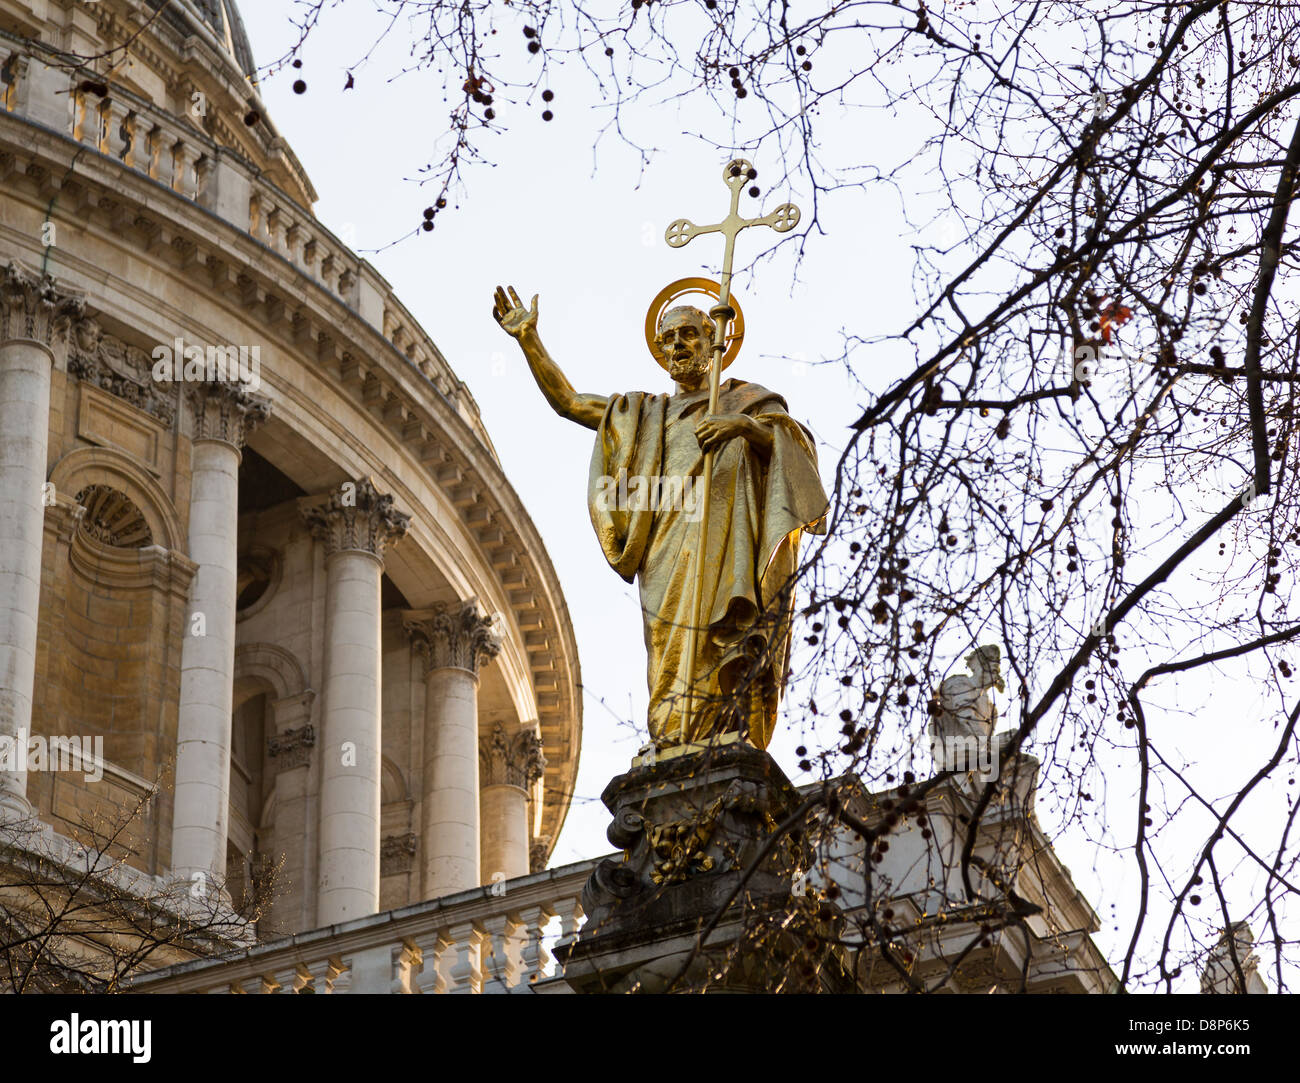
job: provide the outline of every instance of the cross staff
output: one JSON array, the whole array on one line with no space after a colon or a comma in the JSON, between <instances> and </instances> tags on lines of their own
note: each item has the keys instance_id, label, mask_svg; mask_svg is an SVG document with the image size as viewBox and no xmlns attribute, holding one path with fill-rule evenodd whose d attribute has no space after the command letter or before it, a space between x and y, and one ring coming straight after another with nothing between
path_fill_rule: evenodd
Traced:
<instances>
[{"instance_id":1,"label":"cross staff","mask_svg":"<svg viewBox=\"0 0 1300 1083\"><path fill-rule=\"evenodd\" d=\"M786 202L762 218L746 219L737 213L741 190L758 175L750 162L736 158L724 168L723 179L731 191L730 209L727 217L717 224L700 227L685 219L679 219L670 224L665 233L665 240L671 248L682 248L697 236L721 232L725 238L724 256L717 305L709 311L716 324L710 364L708 415L716 414L719 404L721 360L727 345L727 330L736 313L730 304L730 291L736 236L750 226L770 226L778 233L788 232L798 224L801 211L794 205ZM687 668L685 710L681 731L682 740L685 744L693 710L697 638L701 620L703 556L709 525L714 451L705 452L702 479L702 513L699 524L699 539L692 558L690 622L687 631Z\"/></svg>"}]
</instances>

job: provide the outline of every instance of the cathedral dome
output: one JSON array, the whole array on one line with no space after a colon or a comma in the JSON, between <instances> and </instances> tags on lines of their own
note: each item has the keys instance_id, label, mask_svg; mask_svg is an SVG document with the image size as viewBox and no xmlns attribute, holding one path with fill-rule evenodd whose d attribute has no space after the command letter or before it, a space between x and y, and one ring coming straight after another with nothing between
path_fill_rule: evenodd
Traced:
<instances>
[{"instance_id":1,"label":"cathedral dome","mask_svg":"<svg viewBox=\"0 0 1300 1083\"><path fill-rule=\"evenodd\" d=\"M151 6L156 9L165 7L162 15L179 28L187 30L193 21L198 21L209 29L223 48L234 58L241 72L256 83L256 66L250 42L237 6L232 0L159 0L149 0Z\"/></svg>"}]
</instances>

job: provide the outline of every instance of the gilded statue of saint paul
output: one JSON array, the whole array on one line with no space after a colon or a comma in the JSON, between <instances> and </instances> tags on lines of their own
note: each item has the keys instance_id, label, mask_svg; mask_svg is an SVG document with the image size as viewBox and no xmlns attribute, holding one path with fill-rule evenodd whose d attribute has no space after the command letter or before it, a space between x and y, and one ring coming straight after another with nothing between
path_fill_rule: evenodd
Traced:
<instances>
[{"instance_id":1,"label":"gilded statue of saint paul","mask_svg":"<svg viewBox=\"0 0 1300 1083\"><path fill-rule=\"evenodd\" d=\"M539 338L537 297L526 307L513 289L496 289L494 318L519 344L544 397L557 414L597 432L589 475L588 506L599 543L609 564L627 581L638 581L648 659L649 731L656 748L707 742L737 730L759 749L768 746L787 670L799 544L803 532L823 533L828 501L820 479L812 434L789 415L785 399L760 385L732 378L720 382L717 412L709 413L709 367L716 329L712 317L693 307L672 307L659 318L653 353L676 383L671 395L635 391L607 396L577 393ZM694 549L701 544L701 517L692 505L708 451L714 452L706 536L700 566L701 626L695 638L694 692L689 713L685 710Z\"/></svg>"}]
</instances>

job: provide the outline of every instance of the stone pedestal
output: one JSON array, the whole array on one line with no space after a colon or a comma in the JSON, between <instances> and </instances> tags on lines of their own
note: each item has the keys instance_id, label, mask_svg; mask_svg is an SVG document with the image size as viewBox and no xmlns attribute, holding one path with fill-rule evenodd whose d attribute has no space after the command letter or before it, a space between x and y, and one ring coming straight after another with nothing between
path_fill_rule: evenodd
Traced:
<instances>
[{"instance_id":1,"label":"stone pedestal","mask_svg":"<svg viewBox=\"0 0 1300 1083\"><path fill-rule=\"evenodd\" d=\"M634 768L610 782L601 798L615 818L607 833L611 842L624 850L623 860L607 859L596 868L581 899L588 919L577 942L556 950L567 982L577 992L798 991L849 991L853 987L838 958L820 961L804 982L790 975L802 965L801 947L811 933L823 941L840 916L834 905L793 900L792 879L807 867L810 855L798 830L767 846L777 828L800 805L799 795L769 755L746 744L733 743Z\"/></svg>"}]
</instances>

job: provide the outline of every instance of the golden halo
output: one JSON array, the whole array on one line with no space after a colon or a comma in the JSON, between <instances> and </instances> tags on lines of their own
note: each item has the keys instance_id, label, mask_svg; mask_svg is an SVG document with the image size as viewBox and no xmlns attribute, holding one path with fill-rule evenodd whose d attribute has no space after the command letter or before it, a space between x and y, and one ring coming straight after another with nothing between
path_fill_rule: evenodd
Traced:
<instances>
[{"instance_id":1,"label":"golden halo","mask_svg":"<svg viewBox=\"0 0 1300 1083\"><path fill-rule=\"evenodd\" d=\"M721 288L719 283L703 277L691 277L678 280L663 288L656 296L648 308L645 323L645 335L647 346L658 364L667 371L669 367L661 357L655 345L660 318L673 302L686 294L701 293L710 295L715 301L720 298ZM745 333L743 310L733 294L729 301L736 314L731 323L731 331L726 337L727 346L721 361L721 369L727 368L739 353Z\"/></svg>"}]
</instances>

